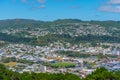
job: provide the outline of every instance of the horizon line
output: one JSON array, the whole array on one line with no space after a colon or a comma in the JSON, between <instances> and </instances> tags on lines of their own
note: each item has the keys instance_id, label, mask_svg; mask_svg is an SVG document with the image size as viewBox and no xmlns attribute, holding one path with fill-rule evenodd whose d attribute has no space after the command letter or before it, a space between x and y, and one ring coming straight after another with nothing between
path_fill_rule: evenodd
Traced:
<instances>
[{"instance_id":1,"label":"horizon line","mask_svg":"<svg viewBox=\"0 0 120 80\"><path fill-rule=\"evenodd\" d=\"M90 20L86 20L74 18L60 18L52 20L43 20L30 18L7 18L9 19L5 18L7 19L0 19L0 21L5 20L29 20L38 21L49 22L53 22L59 20L73 20L86 21L116 21L116 22L120 21L120 20L109 20L111 19L105 20L94 20L96 19Z\"/></svg>"}]
</instances>

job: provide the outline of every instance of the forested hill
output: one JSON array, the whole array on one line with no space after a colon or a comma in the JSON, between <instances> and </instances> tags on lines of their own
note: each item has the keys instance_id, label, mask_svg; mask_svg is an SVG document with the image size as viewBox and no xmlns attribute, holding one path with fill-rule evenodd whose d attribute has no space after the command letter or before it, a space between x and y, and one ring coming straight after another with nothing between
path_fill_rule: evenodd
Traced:
<instances>
[{"instance_id":1,"label":"forested hill","mask_svg":"<svg viewBox=\"0 0 120 80\"><path fill-rule=\"evenodd\" d=\"M8 19L6 20L0 20L0 29L13 28L21 28L32 27L36 27L37 26L38 27L44 23L43 21L39 21L27 19Z\"/></svg>"},{"instance_id":2,"label":"forested hill","mask_svg":"<svg viewBox=\"0 0 120 80\"><path fill-rule=\"evenodd\" d=\"M120 21L84 21L76 19L59 19L54 21L48 22L35 20L29 19L9 19L5 20L0 20L0 27L1 29L6 28L18 28L33 27L46 27L46 25L60 24L64 24L68 23L66 24L71 23L87 23L85 24L89 23L95 25L99 25L105 27L119 27L120 29Z\"/></svg>"},{"instance_id":3,"label":"forested hill","mask_svg":"<svg viewBox=\"0 0 120 80\"><path fill-rule=\"evenodd\" d=\"M43 44L47 44L53 42L55 42L61 40L65 42L75 43L84 42L109 42L120 43L120 21L84 21L76 19L60 19L53 21L41 21L25 19L10 19L8 20L0 20L0 36L1 34L0 40L6 41L9 42L20 42L24 43L29 42L27 43L39 44L35 42L39 42Z\"/></svg>"},{"instance_id":4,"label":"forested hill","mask_svg":"<svg viewBox=\"0 0 120 80\"><path fill-rule=\"evenodd\" d=\"M16 29L27 28L31 28L32 30L36 28L44 29L53 34L53 33L56 34L68 34L72 36L78 36L92 34L90 35L104 36L102 35L112 36L119 37L120 35L120 21L84 21L76 19L60 19L53 21L40 21L36 20L24 19L9 19L7 20L0 20L0 30L7 29Z\"/></svg>"}]
</instances>

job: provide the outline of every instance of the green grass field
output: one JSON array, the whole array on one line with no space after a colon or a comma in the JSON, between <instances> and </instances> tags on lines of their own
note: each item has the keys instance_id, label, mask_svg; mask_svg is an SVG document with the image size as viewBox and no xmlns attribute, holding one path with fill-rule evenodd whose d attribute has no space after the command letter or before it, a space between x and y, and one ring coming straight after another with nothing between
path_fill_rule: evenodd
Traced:
<instances>
[{"instance_id":1,"label":"green grass field","mask_svg":"<svg viewBox=\"0 0 120 80\"><path fill-rule=\"evenodd\" d=\"M57 68L66 68L75 67L76 66L75 63L69 62L59 62L51 64L52 67Z\"/></svg>"}]
</instances>

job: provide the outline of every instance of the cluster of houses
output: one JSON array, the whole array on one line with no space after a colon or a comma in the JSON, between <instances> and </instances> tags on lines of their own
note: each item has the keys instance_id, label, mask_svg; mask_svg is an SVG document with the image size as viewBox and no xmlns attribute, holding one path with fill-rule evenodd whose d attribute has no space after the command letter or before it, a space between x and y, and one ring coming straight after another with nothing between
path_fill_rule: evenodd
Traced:
<instances>
[{"instance_id":1,"label":"cluster of houses","mask_svg":"<svg viewBox=\"0 0 120 80\"><path fill-rule=\"evenodd\" d=\"M100 65L103 67L104 67L110 71L120 71L120 61L119 60L115 61L117 60L110 60L112 61L105 62Z\"/></svg>"},{"instance_id":2,"label":"cluster of houses","mask_svg":"<svg viewBox=\"0 0 120 80\"><path fill-rule=\"evenodd\" d=\"M20 73L27 72L37 72L35 73L44 72L56 73L63 72L68 72L81 76L85 77L84 76L89 74L93 72L97 67L99 67L103 66L110 70L120 70L120 63L118 62L112 62L106 63L105 60L98 61L98 58L96 57L83 58L75 57L68 57L65 55L60 54L57 52L61 51L65 51L80 52L84 52L86 54L96 54L96 55L100 53L112 55L120 55L120 50L119 48L115 48L111 49L111 47L105 49L101 47L85 47L86 43L83 47L82 44L78 45L71 45L70 43L66 43L67 46L65 48L62 43L58 42L54 42L56 43L52 43L48 46L42 46L44 47L38 46L34 46L22 44L9 44L1 48L0 49L0 61L1 63L3 59L11 58L15 58L15 59L17 63L15 66L8 66L8 68L14 71L16 71ZM57 68L57 69L52 67L48 65L45 65L45 63L54 63L57 62L72 62L76 64L76 66L75 67L65 68ZM24 63L20 62L23 61L24 61ZM94 65L91 64L95 63L94 64ZM109 59L108 61L110 61Z\"/></svg>"},{"instance_id":3,"label":"cluster of houses","mask_svg":"<svg viewBox=\"0 0 120 80\"><path fill-rule=\"evenodd\" d=\"M113 34L109 33L110 32L106 30L105 27L99 26L100 25L95 25L87 23L70 23L66 24L63 24L49 25L50 26L50 30L49 28L40 28L38 27L34 28L30 28L29 30L29 27L27 28L13 29L11 28L0 31L3 33L12 34L12 35L23 32L29 33L27 34L25 34L24 37L28 37L39 36L44 36L50 33L51 34L68 34L72 36L78 36L91 34L92 35L109 35L109 36Z\"/></svg>"}]
</instances>

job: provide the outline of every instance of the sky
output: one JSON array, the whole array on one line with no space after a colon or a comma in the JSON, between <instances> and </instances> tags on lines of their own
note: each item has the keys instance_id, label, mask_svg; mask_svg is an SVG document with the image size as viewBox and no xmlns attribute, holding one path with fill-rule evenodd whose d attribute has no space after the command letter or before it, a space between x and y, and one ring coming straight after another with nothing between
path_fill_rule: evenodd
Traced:
<instances>
[{"instance_id":1,"label":"sky","mask_svg":"<svg viewBox=\"0 0 120 80\"><path fill-rule=\"evenodd\" d=\"M114 20L119 21L120 19L120 0L0 0L0 20L7 19L14 19L18 18L23 19L33 19L37 20L50 21L60 19L74 19L87 20Z\"/></svg>"}]
</instances>

